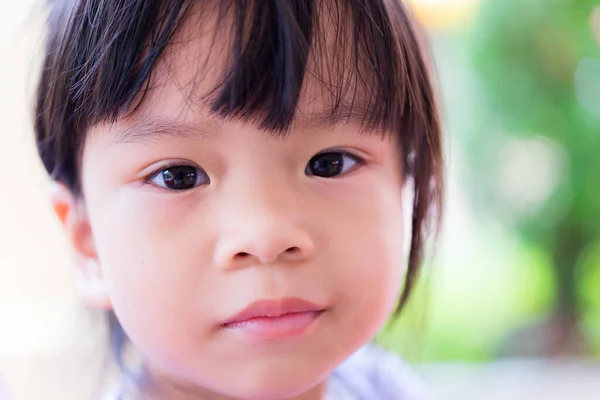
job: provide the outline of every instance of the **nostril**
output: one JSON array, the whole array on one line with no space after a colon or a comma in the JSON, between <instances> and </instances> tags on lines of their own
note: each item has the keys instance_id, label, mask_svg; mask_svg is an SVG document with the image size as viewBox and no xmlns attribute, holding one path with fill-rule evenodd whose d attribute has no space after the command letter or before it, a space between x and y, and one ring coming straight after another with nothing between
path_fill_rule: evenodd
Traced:
<instances>
[{"instance_id":1,"label":"nostril","mask_svg":"<svg viewBox=\"0 0 600 400\"><path fill-rule=\"evenodd\" d=\"M261 258L258 253L256 256L264 262L270 262L275 260L279 256L286 254L291 256L295 256L301 253L301 249L297 246L293 246L288 248L284 251L277 254L271 254L269 255L265 254ZM234 259L238 261L246 260L255 256L254 253L244 252L238 252L234 255ZM270 258L273 257L273 259Z\"/></svg>"}]
</instances>

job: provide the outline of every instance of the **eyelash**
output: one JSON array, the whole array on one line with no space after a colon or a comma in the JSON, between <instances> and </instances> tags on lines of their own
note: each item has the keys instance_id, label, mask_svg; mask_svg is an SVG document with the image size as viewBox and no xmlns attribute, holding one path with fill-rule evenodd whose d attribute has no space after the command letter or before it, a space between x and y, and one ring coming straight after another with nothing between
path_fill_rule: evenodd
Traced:
<instances>
[{"instance_id":1,"label":"eyelash","mask_svg":"<svg viewBox=\"0 0 600 400\"><path fill-rule=\"evenodd\" d=\"M181 161L174 161L161 166L145 177L143 181L144 185L148 184L153 186L152 180L164 171L171 168L182 167L188 167L199 168L193 164L189 162ZM163 189L176 192L180 192L181 190L174 189L161 187Z\"/></svg>"},{"instance_id":2,"label":"eyelash","mask_svg":"<svg viewBox=\"0 0 600 400\"><path fill-rule=\"evenodd\" d=\"M312 159L317 156L324 154L335 153L339 153L344 156L346 156L352 159L359 165L363 166L367 164L366 160L361 157L350 151L336 148L331 148L333 149L329 149L319 152L310 158Z\"/></svg>"}]
</instances>

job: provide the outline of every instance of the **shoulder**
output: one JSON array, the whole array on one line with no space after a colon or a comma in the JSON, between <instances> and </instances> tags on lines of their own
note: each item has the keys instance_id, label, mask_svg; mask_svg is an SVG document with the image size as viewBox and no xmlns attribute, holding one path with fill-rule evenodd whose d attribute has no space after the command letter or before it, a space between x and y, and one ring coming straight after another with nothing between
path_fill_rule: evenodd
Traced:
<instances>
[{"instance_id":1,"label":"shoulder","mask_svg":"<svg viewBox=\"0 0 600 400\"><path fill-rule=\"evenodd\" d=\"M425 389L423 384L403 361L397 356L375 345L369 345L360 349L337 368L330 382L330 387L334 398L362 399L381 398L397 400L431 400L432 396Z\"/></svg>"}]
</instances>

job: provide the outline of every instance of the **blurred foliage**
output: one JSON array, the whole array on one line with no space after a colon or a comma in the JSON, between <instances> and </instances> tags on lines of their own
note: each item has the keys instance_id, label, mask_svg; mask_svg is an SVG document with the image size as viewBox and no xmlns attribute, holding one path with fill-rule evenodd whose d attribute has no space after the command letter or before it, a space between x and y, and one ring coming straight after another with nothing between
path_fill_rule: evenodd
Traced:
<instances>
[{"instance_id":1,"label":"blurred foliage","mask_svg":"<svg viewBox=\"0 0 600 400\"><path fill-rule=\"evenodd\" d=\"M464 144L471 168L468 177L475 201L487 211L491 209L498 213L506 224L514 226L524 244L548 256L546 268L552 272L554 287L554 304L546 321L535 327L528 327L514 337L516 341L527 342L526 335L538 339L531 352L537 355L550 355L583 351L580 317L584 316L590 333L600 334L600 212L600 37L600 13L597 0L486 0L483 5L471 36L471 51L483 102L477 113L473 131Z\"/></svg>"},{"instance_id":2,"label":"blurred foliage","mask_svg":"<svg viewBox=\"0 0 600 400\"><path fill-rule=\"evenodd\" d=\"M408 306L402 313L399 319L393 319L385 330L379 335L378 341L388 348L401 354L404 358L414 362L463 361L474 362L485 362L495 359L507 336L514 329L536 319L547 304L551 295L551 277L547 267L548 263L547 254L523 245L513 250L520 256L499 257L484 242L499 238L498 234L488 231L479 242L471 242L469 259L480 261L441 265L437 262L426 268L425 278L421 281Z\"/></svg>"}]
</instances>

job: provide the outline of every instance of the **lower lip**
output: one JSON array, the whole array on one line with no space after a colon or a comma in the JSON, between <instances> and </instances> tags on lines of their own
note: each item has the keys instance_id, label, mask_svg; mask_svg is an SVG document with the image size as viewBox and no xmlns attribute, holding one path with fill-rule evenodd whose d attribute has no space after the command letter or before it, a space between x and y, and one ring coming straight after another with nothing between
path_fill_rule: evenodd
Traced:
<instances>
[{"instance_id":1,"label":"lower lip","mask_svg":"<svg viewBox=\"0 0 600 400\"><path fill-rule=\"evenodd\" d=\"M302 312L286 314L278 317L257 317L242 321L237 321L223 325L226 329L246 335L248 338L258 340L267 340L293 338L300 336L308 332L322 313L324 311L310 311L306 312Z\"/></svg>"}]
</instances>

